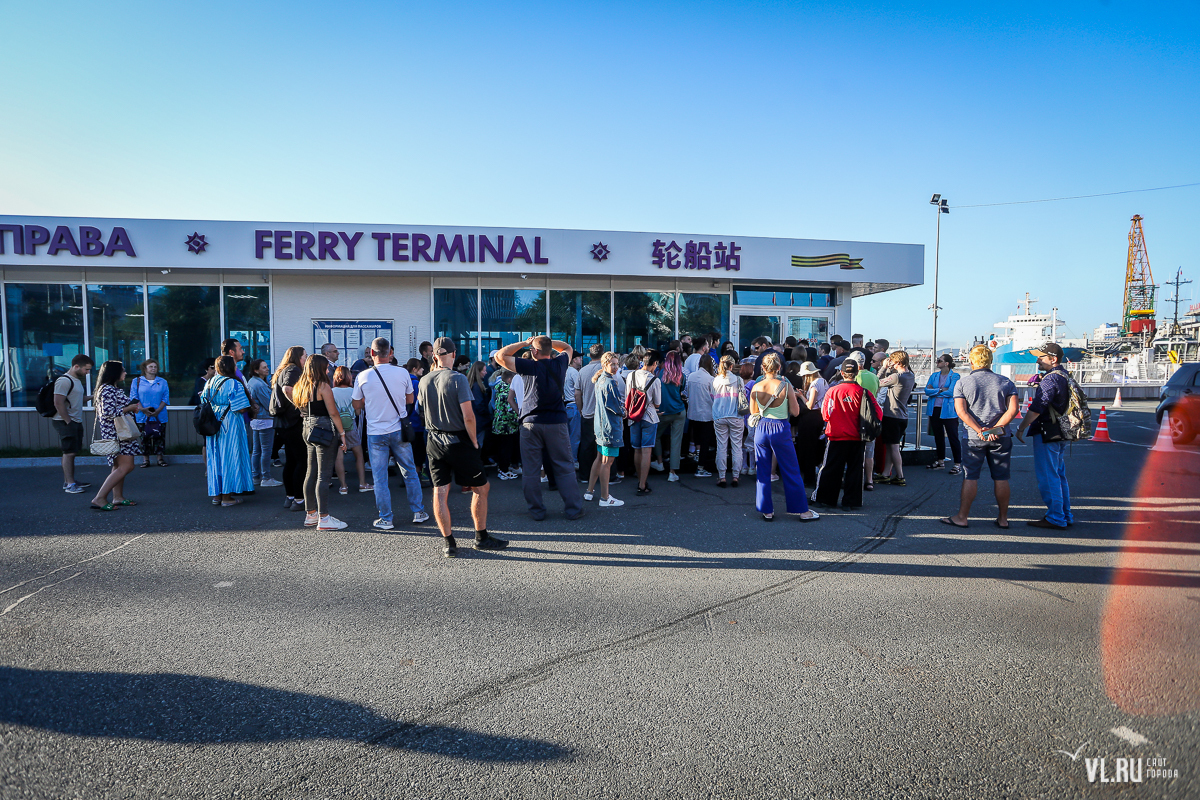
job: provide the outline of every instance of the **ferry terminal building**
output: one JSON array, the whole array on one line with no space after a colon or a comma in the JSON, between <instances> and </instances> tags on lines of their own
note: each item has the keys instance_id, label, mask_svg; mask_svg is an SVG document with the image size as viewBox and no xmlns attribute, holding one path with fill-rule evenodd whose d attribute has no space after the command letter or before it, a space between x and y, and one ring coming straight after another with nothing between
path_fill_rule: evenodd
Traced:
<instances>
[{"instance_id":1,"label":"ferry terminal building","mask_svg":"<svg viewBox=\"0 0 1200 800\"><path fill-rule=\"evenodd\" d=\"M0 265L4 390L0 397L0 447L39 448L58 445L51 425L31 408L50 371L60 374L78 353L126 363L128 387L144 359L155 358L172 392L168 444L198 441L186 415L203 360L217 354L221 338L237 337L245 344L246 359L264 358L274 366L288 346L300 344L313 353L326 341L338 344L343 365L352 363L376 335L390 339L401 362L417 354L418 343L443 335L456 339L460 352L480 360L501 346L546 331L584 353L595 342L622 353L637 345L661 348L679 335L718 332L743 350L755 337L827 339L831 334L852 335L852 298L923 283L924 245L751 237L721 234L394 225L0 216Z\"/></svg>"}]
</instances>

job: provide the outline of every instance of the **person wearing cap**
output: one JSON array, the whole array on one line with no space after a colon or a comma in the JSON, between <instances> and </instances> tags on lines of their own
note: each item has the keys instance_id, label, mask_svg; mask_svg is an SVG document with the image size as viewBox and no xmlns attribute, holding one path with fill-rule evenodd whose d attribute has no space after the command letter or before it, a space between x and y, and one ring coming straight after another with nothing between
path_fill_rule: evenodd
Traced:
<instances>
[{"instance_id":1,"label":"person wearing cap","mask_svg":"<svg viewBox=\"0 0 1200 800\"><path fill-rule=\"evenodd\" d=\"M432 346L432 370L419 382L418 405L422 412L428 435L427 450L433 489L434 516L443 539L442 553L447 558L457 557L457 546L453 535L448 500L450 485L454 481L472 492L471 513L475 530L475 549L480 550L500 550L508 545L508 541L491 536L487 530L488 494L490 488L480 455L472 393L466 376L452 369L456 353L454 340L440 336Z\"/></svg>"},{"instance_id":2,"label":"person wearing cap","mask_svg":"<svg viewBox=\"0 0 1200 800\"><path fill-rule=\"evenodd\" d=\"M1011 493L1010 482L1012 439L1007 426L1017 416L1018 407L1015 384L1009 379L990 370L994 355L986 345L980 344L972 348L968 355L973 370L955 383L953 394L956 415L967 429L967 440L963 449L964 480L961 492L959 513L942 519L941 523L959 527L968 527L969 513L977 492L982 466L986 459L994 484L998 513L994 524L1001 529L1009 528L1007 515Z\"/></svg>"},{"instance_id":3,"label":"person wearing cap","mask_svg":"<svg viewBox=\"0 0 1200 800\"><path fill-rule=\"evenodd\" d=\"M877 420L882 418L882 410L875 398L856 382L858 363L855 359L845 359L839 369L842 380L829 389L820 410L826 422L825 434L827 441L824 459L818 470L817 483L813 496L814 503L818 508L832 509L840 505L844 512L862 508L864 447L860 417L862 403L870 403L872 412Z\"/></svg>"},{"instance_id":4,"label":"person wearing cap","mask_svg":"<svg viewBox=\"0 0 1200 800\"><path fill-rule=\"evenodd\" d=\"M793 422L795 434L795 448L802 477L808 486L816 486L816 471L824 457L825 443L823 436L825 424L820 409L829 386L814 363L806 360L796 366L793 374L798 382L797 391L800 401L800 414Z\"/></svg>"},{"instance_id":5,"label":"person wearing cap","mask_svg":"<svg viewBox=\"0 0 1200 800\"><path fill-rule=\"evenodd\" d=\"M849 356L858 364L858 372L855 381L874 397L878 395L879 389L879 381L875 374L866 368L867 364L867 355L861 351L853 351ZM865 491L874 491L873 475L874 469L876 438L864 442L864 478L863 487Z\"/></svg>"},{"instance_id":6,"label":"person wearing cap","mask_svg":"<svg viewBox=\"0 0 1200 800\"><path fill-rule=\"evenodd\" d=\"M1045 441L1047 415L1050 408L1059 414L1066 413L1071 394L1071 379L1062 364L1064 357L1062 348L1056 343L1049 342L1030 350L1043 374L1016 437L1023 442L1027 430L1035 435L1032 441L1035 471L1042 499L1048 510L1042 519L1030 521L1029 525L1040 528L1065 529L1074 523L1065 468L1066 441Z\"/></svg>"},{"instance_id":7,"label":"person wearing cap","mask_svg":"<svg viewBox=\"0 0 1200 800\"><path fill-rule=\"evenodd\" d=\"M541 492L540 472L543 466L553 475L568 519L575 520L583 516L583 499L575 473L575 461L570 452L570 437L564 397L567 370L574 352L569 344L543 336L534 336L526 341L512 343L501 349L494 358L497 364L522 376L523 410L520 417L522 474L524 494L533 518L540 521L547 515ZM514 355L528 345L532 358L519 360Z\"/></svg>"}]
</instances>

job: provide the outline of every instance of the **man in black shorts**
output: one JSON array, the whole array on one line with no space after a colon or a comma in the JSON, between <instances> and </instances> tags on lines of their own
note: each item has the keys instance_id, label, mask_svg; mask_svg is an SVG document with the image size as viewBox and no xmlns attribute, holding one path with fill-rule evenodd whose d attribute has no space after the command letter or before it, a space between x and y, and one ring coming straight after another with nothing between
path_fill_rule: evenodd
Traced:
<instances>
[{"instance_id":1,"label":"man in black shorts","mask_svg":"<svg viewBox=\"0 0 1200 800\"><path fill-rule=\"evenodd\" d=\"M418 390L418 403L428 435L427 452L433 487L434 516L443 538L442 553L447 558L457 557L457 547L452 531L448 499L450 484L455 481L473 492L471 511L476 533L475 548L481 550L500 550L508 545L508 541L492 537L486 530L489 486L480 455L470 387L465 375L452 369L457 350L452 339L441 337L432 345L432 371L421 379Z\"/></svg>"}]
</instances>

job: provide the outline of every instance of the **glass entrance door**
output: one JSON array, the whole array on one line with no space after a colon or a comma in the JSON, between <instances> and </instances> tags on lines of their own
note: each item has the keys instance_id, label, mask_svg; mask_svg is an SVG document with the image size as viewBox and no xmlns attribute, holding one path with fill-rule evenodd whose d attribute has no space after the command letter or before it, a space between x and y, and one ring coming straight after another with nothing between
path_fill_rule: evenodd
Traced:
<instances>
[{"instance_id":1,"label":"glass entrance door","mask_svg":"<svg viewBox=\"0 0 1200 800\"><path fill-rule=\"evenodd\" d=\"M767 337L773 342L778 342L783 316L776 314L749 314L743 313L736 316L736 329L734 333L734 340L737 344L740 354L745 355L753 340L761 336Z\"/></svg>"},{"instance_id":2,"label":"glass entrance door","mask_svg":"<svg viewBox=\"0 0 1200 800\"><path fill-rule=\"evenodd\" d=\"M783 335L785 339L789 336L794 337L798 340L807 339L815 347L817 343L827 341L829 334L829 320L827 316L821 315L803 314L805 315L790 315L785 318L783 329Z\"/></svg>"}]
</instances>

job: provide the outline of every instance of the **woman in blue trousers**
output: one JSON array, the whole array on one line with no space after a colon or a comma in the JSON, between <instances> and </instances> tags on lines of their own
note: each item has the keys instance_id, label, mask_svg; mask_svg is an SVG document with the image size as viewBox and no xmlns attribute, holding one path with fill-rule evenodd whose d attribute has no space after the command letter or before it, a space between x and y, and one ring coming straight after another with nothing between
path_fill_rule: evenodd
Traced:
<instances>
[{"instance_id":1,"label":"woman in blue trousers","mask_svg":"<svg viewBox=\"0 0 1200 800\"><path fill-rule=\"evenodd\" d=\"M787 513L798 514L804 522L817 520L820 516L809 508L792 438L789 416L799 415L799 403L790 383L777 377L782 367L779 356L771 352L762 360L762 377L755 383L750 396L751 414L760 414L761 418L753 430L757 465L756 474L756 507L766 522L774 519L771 485L772 456L776 459L780 476L784 485Z\"/></svg>"}]
</instances>

